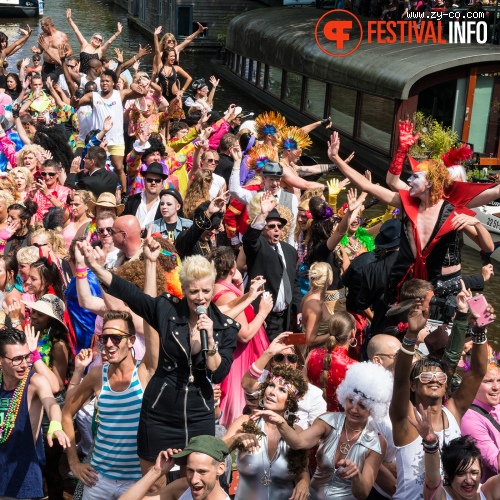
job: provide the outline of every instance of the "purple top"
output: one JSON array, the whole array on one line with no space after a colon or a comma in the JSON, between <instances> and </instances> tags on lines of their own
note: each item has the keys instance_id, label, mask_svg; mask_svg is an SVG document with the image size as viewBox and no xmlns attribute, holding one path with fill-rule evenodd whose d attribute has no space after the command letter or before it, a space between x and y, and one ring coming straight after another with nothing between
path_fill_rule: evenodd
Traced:
<instances>
[{"instance_id":1,"label":"purple top","mask_svg":"<svg viewBox=\"0 0 500 500\"><path fill-rule=\"evenodd\" d=\"M484 466L481 482L482 484L491 477L498 474L498 456L500 452L500 432L484 417L476 411L469 409L464 415L461 422L461 431L462 435L470 435L475 439L482 456ZM500 424L500 404L495 406L491 406L476 399L472 403L484 409Z\"/></svg>"}]
</instances>

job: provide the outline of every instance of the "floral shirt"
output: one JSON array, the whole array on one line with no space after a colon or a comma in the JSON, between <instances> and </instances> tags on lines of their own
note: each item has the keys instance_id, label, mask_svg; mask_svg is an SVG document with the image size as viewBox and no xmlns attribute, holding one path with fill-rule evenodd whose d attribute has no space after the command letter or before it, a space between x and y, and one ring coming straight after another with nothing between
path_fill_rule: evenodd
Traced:
<instances>
[{"instance_id":1,"label":"floral shirt","mask_svg":"<svg viewBox=\"0 0 500 500\"><path fill-rule=\"evenodd\" d=\"M71 192L71 189L61 185L57 183L54 189L50 193L49 191L49 196L45 196L42 192L37 190L32 197L33 201L36 202L38 207L35 216L35 222L41 222L43 218L50 208L55 205L50 201L50 195L52 195L58 200L63 203L67 205L67 199Z\"/></svg>"}]
</instances>

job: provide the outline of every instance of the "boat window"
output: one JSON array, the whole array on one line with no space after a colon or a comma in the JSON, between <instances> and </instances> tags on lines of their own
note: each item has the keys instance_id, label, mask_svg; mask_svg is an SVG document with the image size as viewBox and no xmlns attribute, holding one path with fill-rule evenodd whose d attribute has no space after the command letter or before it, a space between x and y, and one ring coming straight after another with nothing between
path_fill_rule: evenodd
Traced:
<instances>
[{"instance_id":1,"label":"boat window","mask_svg":"<svg viewBox=\"0 0 500 500\"><path fill-rule=\"evenodd\" d=\"M228 55L228 67L232 70L234 71L236 58L235 54L231 52L229 52Z\"/></svg>"},{"instance_id":2,"label":"boat window","mask_svg":"<svg viewBox=\"0 0 500 500\"><path fill-rule=\"evenodd\" d=\"M390 149L391 136L394 117L394 101L380 97L367 94L362 94L362 102L360 128L360 133L359 138L371 145L387 151Z\"/></svg>"},{"instance_id":3,"label":"boat window","mask_svg":"<svg viewBox=\"0 0 500 500\"><path fill-rule=\"evenodd\" d=\"M245 79L246 80L248 80L249 74L250 60L247 58L242 57L241 77Z\"/></svg>"},{"instance_id":4,"label":"boat window","mask_svg":"<svg viewBox=\"0 0 500 500\"><path fill-rule=\"evenodd\" d=\"M281 91L282 73L283 73L282 69L276 68L269 65L269 75L268 82L266 90L275 95L281 98Z\"/></svg>"},{"instance_id":5,"label":"boat window","mask_svg":"<svg viewBox=\"0 0 500 500\"><path fill-rule=\"evenodd\" d=\"M330 95L330 115L335 127L345 132L350 135L353 135L355 111L356 109L356 104L357 92L351 89L332 85Z\"/></svg>"},{"instance_id":6,"label":"boat window","mask_svg":"<svg viewBox=\"0 0 500 500\"><path fill-rule=\"evenodd\" d=\"M296 73L287 72L286 77L285 97L285 101L299 109L300 109L302 89L302 82L303 78L302 75L294 74Z\"/></svg>"},{"instance_id":7,"label":"boat window","mask_svg":"<svg viewBox=\"0 0 500 500\"><path fill-rule=\"evenodd\" d=\"M262 88L264 88L265 76L265 64L263 63L259 63L259 77L257 85Z\"/></svg>"},{"instance_id":8,"label":"boat window","mask_svg":"<svg viewBox=\"0 0 500 500\"><path fill-rule=\"evenodd\" d=\"M250 82L254 84L256 84L257 80L257 63L256 61L252 61L251 63L250 70Z\"/></svg>"},{"instance_id":9,"label":"boat window","mask_svg":"<svg viewBox=\"0 0 500 500\"><path fill-rule=\"evenodd\" d=\"M304 111L313 116L320 119L324 119L324 113L326 89L326 83L322 82L309 78L308 78L306 82L306 100L304 104Z\"/></svg>"},{"instance_id":10,"label":"boat window","mask_svg":"<svg viewBox=\"0 0 500 500\"><path fill-rule=\"evenodd\" d=\"M236 56L235 73L240 74L241 70L241 56L239 55Z\"/></svg>"}]
</instances>

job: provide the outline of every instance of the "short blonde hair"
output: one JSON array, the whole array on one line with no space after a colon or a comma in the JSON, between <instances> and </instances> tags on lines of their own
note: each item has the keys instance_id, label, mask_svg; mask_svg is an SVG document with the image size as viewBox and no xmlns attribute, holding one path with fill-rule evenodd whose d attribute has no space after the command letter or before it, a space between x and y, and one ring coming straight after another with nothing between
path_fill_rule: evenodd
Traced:
<instances>
[{"instance_id":1,"label":"short blonde hair","mask_svg":"<svg viewBox=\"0 0 500 500\"><path fill-rule=\"evenodd\" d=\"M10 171L8 175L9 178L15 186L15 177L17 173L21 173L25 179L26 181L26 190L30 190L31 187L33 183L34 179L32 174L28 168L22 166L18 166Z\"/></svg>"},{"instance_id":2,"label":"short blonde hair","mask_svg":"<svg viewBox=\"0 0 500 500\"><path fill-rule=\"evenodd\" d=\"M309 271L309 277L311 288L317 288L326 290L329 285L333 280L333 272L331 267L329 263L323 262L315 262L311 267Z\"/></svg>"},{"instance_id":3,"label":"short blonde hair","mask_svg":"<svg viewBox=\"0 0 500 500\"><path fill-rule=\"evenodd\" d=\"M7 208L11 205L15 203L15 199L14 198L9 191L4 190L0 190L0 200L2 200L4 201Z\"/></svg>"},{"instance_id":4,"label":"short blonde hair","mask_svg":"<svg viewBox=\"0 0 500 500\"><path fill-rule=\"evenodd\" d=\"M45 237L52 247L53 252L57 255L62 256L66 256L68 253L66 248L65 241L62 235L52 230L48 230L41 226L36 226L31 234L32 241L34 237L41 236Z\"/></svg>"},{"instance_id":5,"label":"short blonde hair","mask_svg":"<svg viewBox=\"0 0 500 500\"><path fill-rule=\"evenodd\" d=\"M28 264L30 265L37 261L40 257L39 249L34 246L21 247L17 252L17 260L19 264Z\"/></svg>"},{"instance_id":6,"label":"short blonde hair","mask_svg":"<svg viewBox=\"0 0 500 500\"><path fill-rule=\"evenodd\" d=\"M247 210L250 221L253 221L261 212L261 206L260 204L261 198L264 192L257 192L252 198L250 202L247 206ZM277 203L276 199L272 194L270 200Z\"/></svg>"},{"instance_id":7,"label":"short blonde hair","mask_svg":"<svg viewBox=\"0 0 500 500\"><path fill-rule=\"evenodd\" d=\"M78 196L87 207L86 212L87 216L93 216L93 212L89 206L89 202L95 202L96 200L94 195L91 191L85 190L75 190L73 196Z\"/></svg>"},{"instance_id":8,"label":"short blonde hair","mask_svg":"<svg viewBox=\"0 0 500 500\"><path fill-rule=\"evenodd\" d=\"M214 285L215 284L216 272L215 266L204 257L200 255L194 255L184 259L182 262L182 266L179 275L181 285L183 292L188 288L189 283L195 280L210 279Z\"/></svg>"},{"instance_id":9,"label":"short blonde hair","mask_svg":"<svg viewBox=\"0 0 500 500\"><path fill-rule=\"evenodd\" d=\"M46 150L40 146L35 144L28 144L23 147L16 155L16 163L19 167L23 165L24 157L27 154L31 153L36 156L41 166L42 162L43 164L43 160L44 159L40 160L40 154L43 158L46 153Z\"/></svg>"}]
</instances>

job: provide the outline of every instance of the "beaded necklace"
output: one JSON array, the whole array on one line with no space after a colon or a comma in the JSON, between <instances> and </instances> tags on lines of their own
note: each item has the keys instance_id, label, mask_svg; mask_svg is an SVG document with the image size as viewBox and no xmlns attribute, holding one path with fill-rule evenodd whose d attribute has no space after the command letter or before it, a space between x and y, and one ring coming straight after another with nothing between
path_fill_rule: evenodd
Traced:
<instances>
[{"instance_id":1,"label":"beaded necklace","mask_svg":"<svg viewBox=\"0 0 500 500\"><path fill-rule=\"evenodd\" d=\"M30 372L28 370L25 377L19 381L17 386L10 400L9 406L4 416L3 422L0 426L0 444L5 443L10 436L14 427L22 400L27 380ZM0 372L0 386L2 385L3 379L3 374Z\"/></svg>"}]
</instances>

